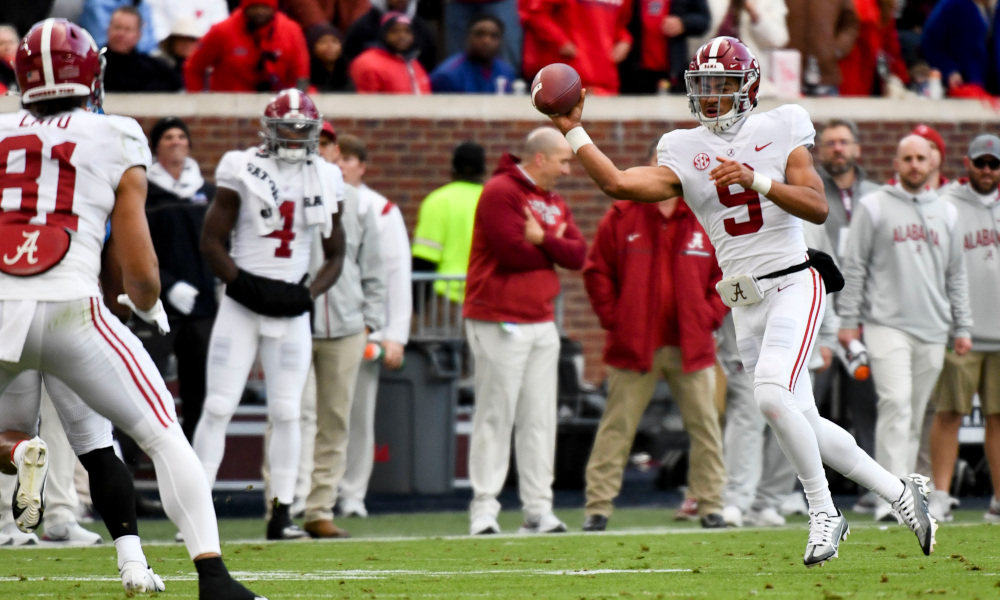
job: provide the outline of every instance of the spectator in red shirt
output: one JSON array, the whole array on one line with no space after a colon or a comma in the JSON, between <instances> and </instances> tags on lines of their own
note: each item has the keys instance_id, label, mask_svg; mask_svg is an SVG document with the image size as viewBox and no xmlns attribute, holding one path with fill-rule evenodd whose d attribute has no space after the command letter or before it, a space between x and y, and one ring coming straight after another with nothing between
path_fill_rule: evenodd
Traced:
<instances>
[{"instance_id":1,"label":"spectator in red shirt","mask_svg":"<svg viewBox=\"0 0 1000 600\"><path fill-rule=\"evenodd\" d=\"M331 24L340 31L345 32L356 21L370 10L371 4L369 0L283 0L281 4L283 10L305 30L317 24Z\"/></svg>"},{"instance_id":2,"label":"spectator in red shirt","mask_svg":"<svg viewBox=\"0 0 1000 600\"><path fill-rule=\"evenodd\" d=\"M895 2L891 0L854 0L859 22L858 38L852 50L839 62L842 78L839 90L841 96L880 96L885 94L883 77L894 75L904 84L909 84L909 74L901 53L893 12ZM877 67L880 55L884 57L889 73L879 73Z\"/></svg>"},{"instance_id":3,"label":"spectator in red shirt","mask_svg":"<svg viewBox=\"0 0 1000 600\"><path fill-rule=\"evenodd\" d=\"M270 92L295 87L306 89L309 76L309 55L302 30L295 22L277 10L277 0L243 0L242 5L225 20L213 26L201 40L198 47L186 62L184 72L187 91L249 92Z\"/></svg>"},{"instance_id":4,"label":"spectator in red shirt","mask_svg":"<svg viewBox=\"0 0 1000 600\"><path fill-rule=\"evenodd\" d=\"M628 28L633 40L633 46L627 57L619 66L623 94L652 94L665 89L663 82L669 83L668 89L676 93L684 93L686 88L683 76L690 59L687 44L689 37L701 35L707 31L711 20L706 0L628 0L632 7Z\"/></svg>"},{"instance_id":5,"label":"spectator in red shirt","mask_svg":"<svg viewBox=\"0 0 1000 600\"><path fill-rule=\"evenodd\" d=\"M519 0L519 12L524 31L523 74L529 82L541 68L551 63L566 63L576 69L588 94L615 95L619 93L619 77L617 67L626 57L632 47L632 38L626 27L631 13L631 0L603 0L599 2L584 0Z\"/></svg>"},{"instance_id":6,"label":"spectator in red shirt","mask_svg":"<svg viewBox=\"0 0 1000 600\"><path fill-rule=\"evenodd\" d=\"M380 42L362 53L352 61L349 67L349 73L358 93L425 94L432 93L428 74L414 56L412 51L414 40L410 18L399 12L389 12L383 16Z\"/></svg>"},{"instance_id":7,"label":"spectator in red shirt","mask_svg":"<svg viewBox=\"0 0 1000 600\"><path fill-rule=\"evenodd\" d=\"M437 33L427 20L417 14L417 0L371 0L371 9L359 18L345 31L344 52L346 59L350 62L371 46L377 44L381 36L383 18L389 12L399 12L404 14L411 20L411 28L414 40L412 50L426 72L431 72L437 65Z\"/></svg>"}]
</instances>

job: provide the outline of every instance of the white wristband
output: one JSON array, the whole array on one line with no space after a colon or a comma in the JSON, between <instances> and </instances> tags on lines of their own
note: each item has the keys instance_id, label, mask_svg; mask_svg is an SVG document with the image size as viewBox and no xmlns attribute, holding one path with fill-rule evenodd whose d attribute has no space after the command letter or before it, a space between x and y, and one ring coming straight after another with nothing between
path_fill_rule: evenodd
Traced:
<instances>
[{"instance_id":1,"label":"white wristband","mask_svg":"<svg viewBox=\"0 0 1000 600\"><path fill-rule=\"evenodd\" d=\"M761 195L765 197L770 190L772 185L772 179L757 172L755 172L753 182L749 188L757 192Z\"/></svg>"},{"instance_id":2,"label":"white wristband","mask_svg":"<svg viewBox=\"0 0 1000 600\"><path fill-rule=\"evenodd\" d=\"M580 148L588 144L592 144L593 142L582 126L575 127L565 134L565 138L569 143L574 153L577 153Z\"/></svg>"}]
</instances>

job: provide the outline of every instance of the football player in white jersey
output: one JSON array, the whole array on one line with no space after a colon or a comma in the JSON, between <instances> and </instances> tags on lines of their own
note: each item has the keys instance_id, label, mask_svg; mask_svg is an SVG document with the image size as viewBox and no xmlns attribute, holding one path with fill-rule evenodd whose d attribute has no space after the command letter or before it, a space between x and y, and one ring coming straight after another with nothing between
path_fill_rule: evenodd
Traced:
<instances>
[{"instance_id":1,"label":"football player in white jersey","mask_svg":"<svg viewBox=\"0 0 1000 600\"><path fill-rule=\"evenodd\" d=\"M214 272L226 285L209 343L206 400L192 443L213 485L224 454L226 429L238 405L258 348L266 383L267 406L272 433L266 449L273 493L271 517L265 533L270 540L305 538L309 535L291 521L289 507L293 501L301 444L300 412L302 395L311 362L312 341L310 319L313 302L337 281L343 264L345 241L339 212L345 190L341 169L316 155L322 120L311 98L294 88L277 93L267 106L261 121L264 145L242 151L230 151L223 156L216 170L217 193L207 212L202 237L202 252ZM312 282L305 286L314 231L320 227L325 261Z\"/></svg>"},{"instance_id":2,"label":"football player in white jersey","mask_svg":"<svg viewBox=\"0 0 1000 600\"><path fill-rule=\"evenodd\" d=\"M109 243L126 293L118 299L146 321L168 328L159 295L159 275L145 217L146 169L151 161L146 139L136 120L85 111L84 107L102 97L102 59L90 35L83 28L62 19L48 19L33 26L20 45L14 62L24 108L0 118L0 393L23 371L37 369L45 379L58 378L91 407L136 440L153 460L165 511L185 535L188 551L199 573L199 599L253 600L259 597L232 579L223 563L210 488L199 470L198 460L176 420L173 399L140 342L103 304L98 279L107 223L115 234ZM13 450L21 491L15 503L28 527L40 517L46 460L44 446L30 439ZM1 430L32 431L37 421L37 408L4 396L0 419Z\"/></svg>"},{"instance_id":3,"label":"football player in white jersey","mask_svg":"<svg viewBox=\"0 0 1000 600\"><path fill-rule=\"evenodd\" d=\"M807 112L792 104L753 116L761 74L755 56L741 41L730 37L718 37L701 46L685 74L690 108L701 127L665 133L658 144L658 165L619 170L593 143L580 124L586 91L570 114L551 118L564 134L592 179L612 198L652 202L682 195L710 236L725 278L716 288L733 311L740 354L747 373L753 374L755 400L801 480L809 503L810 530L803 563L813 567L837 556L840 541L850 532L846 520L833 503L823 467L823 462L892 503L901 520L914 531L925 555L933 550L936 524L927 511L926 479L914 474L903 481L885 470L859 448L850 434L818 414L806 368L825 305L826 282L839 278L836 267L817 269L824 261L807 253L800 219L823 224L828 212L822 181L814 169L810 151L815 133Z\"/></svg>"}]
</instances>

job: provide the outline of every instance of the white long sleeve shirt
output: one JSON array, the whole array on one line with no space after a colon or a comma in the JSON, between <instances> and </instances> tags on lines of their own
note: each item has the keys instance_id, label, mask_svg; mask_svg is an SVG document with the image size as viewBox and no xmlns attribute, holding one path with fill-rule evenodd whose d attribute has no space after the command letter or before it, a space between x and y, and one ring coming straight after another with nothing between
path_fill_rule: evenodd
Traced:
<instances>
[{"instance_id":1,"label":"white long sleeve shirt","mask_svg":"<svg viewBox=\"0 0 1000 600\"><path fill-rule=\"evenodd\" d=\"M370 338L374 340L391 340L405 345L408 341L412 317L411 256L408 233L401 213L398 207L382 195L361 183L360 192L370 202L375 215L381 243L386 285L386 307L387 311L385 325L382 330L372 333Z\"/></svg>"}]
</instances>

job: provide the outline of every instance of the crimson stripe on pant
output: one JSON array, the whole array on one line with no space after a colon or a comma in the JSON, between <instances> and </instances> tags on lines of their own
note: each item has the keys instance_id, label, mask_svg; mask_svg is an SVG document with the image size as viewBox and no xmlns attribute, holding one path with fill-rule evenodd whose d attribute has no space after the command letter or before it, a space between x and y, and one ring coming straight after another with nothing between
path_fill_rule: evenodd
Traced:
<instances>
[{"instance_id":1,"label":"crimson stripe on pant","mask_svg":"<svg viewBox=\"0 0 1000 600\"><path fill-rule=\"evenodd\" d=\"M790 377L789 390L794 393L794 389L801 372L809 362L809 357L805 354L812 342L816 332L816 324L819 313L818 309L822 299L821 295L821 285L817 285L817 273L814 269L810 269L813 281L814 295L809 316L807 322L807 326L802 344Z\"/></svg>"},{"instance_id":2,"label":"crimson stripe on pant","mask_svg":"<svg viewBox=\"0 0 1000 600\"><path fill-rule=\"evenodd\" d=\"M106 322L100 312L100 307L97 300L90 298L92 319L97 330L113 350L118 354L137 388L152 409L157 418L164 427L168 427L172 420L162 403L162 399L156 398L159 402L159 411L156 403L151 399L148 391L140 383L135 371L137 370L153 395L155 396L155 390L148 380L129 349L117 336ZM131 363L126 358L119 346L128 353ZM111 338L118 342L118 347ZM107 330L106 334L101 325ZM161 416L160 411L167 417Z\"/></svg>"}]
</instances>

